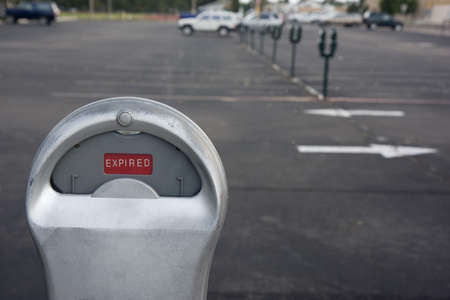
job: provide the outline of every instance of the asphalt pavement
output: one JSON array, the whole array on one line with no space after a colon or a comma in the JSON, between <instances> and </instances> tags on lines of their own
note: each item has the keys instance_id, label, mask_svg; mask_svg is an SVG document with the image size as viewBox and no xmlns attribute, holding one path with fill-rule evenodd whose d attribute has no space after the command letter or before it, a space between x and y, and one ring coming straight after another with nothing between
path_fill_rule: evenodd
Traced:
<instances>
[{"instance_id":1,"label":"asphalt pavement","mask_svg":"<svg viewBox=\"0 0 450 300\"><path fill-rule=\"evenodd\" d=\"M196 122L211 139L223 160L228 180L230 197L226 223L213 259L207 299L445 299L450 297L450 267L448 250L450 246L450 145L447 132L450 109L448 78L450 74L448 38L409 32L398 33L385 30L369 32L361 28L339 29L339 49L330 63L330 98L320 101L308 86L320 93L323 62L317 51L317 27L305 26L302 40L297 48L296 80L285 74L290 68L290 47L285 32L279 43L277 66L271 64L271 41L266 35L264 56L242 44L237 33L224 40L213 33L183 37L173 23L74 21L47 27L32 23L15 26L0 26L0 275L0 299L45 299L45 290L39 258L27 228L25 213L25 192L32 159L44 137L64 116L87 103L113 96L139 96L161 101L178 109ZM406 147L432 149L426 154L409 155ZM314 147L312 152L301 152L304 146ZM401 112L388 117L385 112Z\"/></svg>"}]
</instances>

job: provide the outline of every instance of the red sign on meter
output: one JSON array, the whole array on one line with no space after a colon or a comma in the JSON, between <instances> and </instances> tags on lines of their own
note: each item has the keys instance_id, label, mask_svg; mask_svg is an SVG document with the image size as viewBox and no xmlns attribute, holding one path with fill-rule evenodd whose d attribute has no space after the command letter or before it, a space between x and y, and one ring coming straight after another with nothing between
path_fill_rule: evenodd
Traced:
<instances>
[{"instance_id":1,"label":"red sign on meter","mask_svg":"<svg viewBox=\"0 0 450 300\"><path fill-rule=\"evenodd\" d=\"M146 154L128 154L106 153L104 156L104 173L107 174L134 175L151 175L153 170L153 162L152 155Z\"/></svg>"}]
</instances>

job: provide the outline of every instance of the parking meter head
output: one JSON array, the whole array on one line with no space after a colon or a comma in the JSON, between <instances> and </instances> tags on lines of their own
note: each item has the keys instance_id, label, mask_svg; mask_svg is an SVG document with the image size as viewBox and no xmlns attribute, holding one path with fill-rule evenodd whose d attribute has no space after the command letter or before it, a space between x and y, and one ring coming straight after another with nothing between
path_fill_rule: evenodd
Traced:
<instances>
[{"instance_id":1,"label":"parking meter head","mask_svg":"<svg viewBox=\"0 0 450 300\"><path fill-rule=\"evenodd\" d=\"M49 299L165 299L169 290L172 299L205 299L211 259L225 219L228 194L225 174L219 155L209 139L199 127L183 114L164 104L140 98L124 97L103 100L84 106L63 119L48 135L37 152L31 169L26 198L26 211L29 226L43 264Z\"/></svg>"},{"instance_id":2,"label":"parking meter head","mask_svg":"<svg viewBox=\"0 0 450 300\"><path fill-rule=\"evenodd\" d=\"M302 35L302 28L301 24L299 24L295 23L297 24L292 24L290 31L290 41L292 44L296 44L300 42Z\"/></svg>"},{"instance_id":3,"label":"parking meter head","mask_svg":"<svg viewBox=\"0 0 450 300\"><path fill-rule=\"evenodd\" d=\"M326 32L324 28L322 27L319 31L319 37L318 44L320 55L323 56L325 55L325 44Z\"/></svg>"},{"instance_id":4,"label":"parking meter head","mask_svg":"<svg viewBox=\"0 0 450 300\"><path fill-rule=\"evenodd\" d=\"M283 28L282 26L273 26L271 31L271 35L274 40L276 40L280 39L282 34Z\"/></svg>"},{"instance_id":5,"label":"parking meter head","mask_svg":"<svg viewBox=\"0 0 450 300\"><path fill-rule=\"evenodd\" d=\"M334 54L337 48L337 30L333 27L331 30L331 34L330 51L330 56L332 57Z\"/></svg>"}]
</instances>

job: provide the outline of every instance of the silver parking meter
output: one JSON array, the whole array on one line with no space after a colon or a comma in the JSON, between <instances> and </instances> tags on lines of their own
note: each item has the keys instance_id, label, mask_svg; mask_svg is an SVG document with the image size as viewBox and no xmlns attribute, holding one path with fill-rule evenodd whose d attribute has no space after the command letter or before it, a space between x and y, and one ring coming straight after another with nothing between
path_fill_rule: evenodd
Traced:
<instances>
[{"instance_id":1,"label":"silver parking meter","mask_svg":"<svg viewBox=\"0 0 450 300\"><path fill-rule=\"evenodd\" d=\"M49 299L206 299L209 272L212 258L225 218L228 194L225 173L219 156L211 142L202 130L184 115L170 107L154 101L138 98L113 98L92 103L77 110L61 121L45 138L34 159L27 189L26 204L28 223L42 262Z\"/></svg>"}]
</instances>

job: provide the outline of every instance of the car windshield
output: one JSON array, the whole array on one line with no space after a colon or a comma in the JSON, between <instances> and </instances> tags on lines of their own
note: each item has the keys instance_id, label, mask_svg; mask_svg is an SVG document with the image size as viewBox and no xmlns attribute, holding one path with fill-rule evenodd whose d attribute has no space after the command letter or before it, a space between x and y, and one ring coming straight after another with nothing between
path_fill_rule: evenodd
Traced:
<instances>
[{"instance_id":1,"label":"car windshield","mask_svg":"<svg viewBox=\"0 0 450 300\"><path fill-rule=\"evenodd\" d=\"M23 3L19 3L19 5L17 7L21 9L32 10L33 8L32 4L28 2L21 2Z\"/></svg>"},{"instance_id":2,"label":"car windshield","mask_svg":"<svg viewBox=\"0 0 450 300\"><path fill-rule=\"evenodd\" d=\"M46 10L50 11L52 8L50 3L38 3L40 2L36 3L36 7L41 10Z\"/></svg>"}]
</instances>

